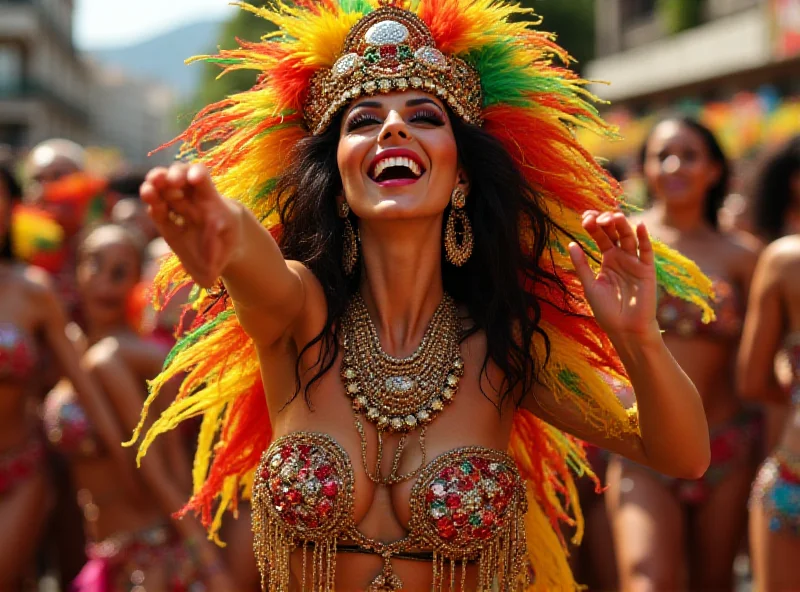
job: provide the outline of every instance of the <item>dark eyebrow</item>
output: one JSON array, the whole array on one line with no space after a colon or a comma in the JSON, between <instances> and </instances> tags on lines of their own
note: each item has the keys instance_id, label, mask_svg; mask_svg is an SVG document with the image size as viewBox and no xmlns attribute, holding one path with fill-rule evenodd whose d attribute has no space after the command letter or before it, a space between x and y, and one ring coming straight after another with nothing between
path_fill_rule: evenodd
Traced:
<instances>
[{"instance_id":1,"label":"dark eyebrow","mask_svg":"<svg viewBox=\"0 0 800 592\"><path fill-rule=\"evenodd\" d=\"M411 107L418 106L424 104L430 104L436 107L440 111L442 110L440 106L433 100L429 98L425 97L413 99L407 101L406 106Z\"/></svg>"},{"instance_id":2,"label":"dark eyebrow","mask_svg":"<svg viewBox=\"0 0 800 592\"><path fill-rule=\"evenodd\" d=\"M360 103L353 107L353 110L364 107L369 108L380 108L383 104L377 101L365 101Z\"/></svg>"},{"instance_id":3,"label":"dark eyebrow","mask_svg":"<svg viewBox=\"0 0 800 592\"><path fill-rule=\"evenodd\" d=\"M440 111L442 111L441 107L432 99L425 97L421 97L419 98L411 99L405 103L407 107L413 107L425 104L430 104L436 107ZM354 106L351 112L361 108L380 108L384 105L378 101L364 101Z\"/></svg>"}]
</instances>

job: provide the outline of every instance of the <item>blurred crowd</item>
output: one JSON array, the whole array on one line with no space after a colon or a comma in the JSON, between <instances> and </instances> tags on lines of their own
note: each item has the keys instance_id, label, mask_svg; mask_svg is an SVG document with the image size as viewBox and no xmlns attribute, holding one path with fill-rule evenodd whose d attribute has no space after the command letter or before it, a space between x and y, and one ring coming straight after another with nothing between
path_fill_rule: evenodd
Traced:
<instances>
[{"instance_id":1,"label":"blurred crowd","mask_svg":"<svg viewBox=\"0 0 800 592\"><path fill-rule=\"evenodd\" d=\"M149 379L156 377L178 333L191 327L191 314L181 314L189 295L180 292L156 310L148 301L159 260L168 252L137 195L145 172L126 172L105 179L90 172L84 148L68 140L52 139L32 148L26 155L5 152L0 162L0 520L0 591L5 592L42 589L89 592L222 591L258 589L248 512L241 507L239 519L231 521L224 549L207 540L203 526L191 517L176 522L173 516L191 496L191 461L197 426L189 426L159 443L137 470L135 449L121 446L138 422Z\"/></svg>"},{"instance_id":2,"label":"blurred crowd","mask_svg":"<svg viewBox=\"0 0 800 592\"><path fill-rule=\"evenodd\" d=\"M207 540L201 523L193 517L172 518L191 494L191 461L197 426L191 425L160 439L137 468L135 449L122 447L138 421L149 381L159 372L177 336L192 329L191 293L179 293L156 309L149 298L160 259L169 252L137 195L145 171L99 177L88 171L84 148L66 140L52 139L21 155L0 149L0 565L0 592L37 589L112 592L257 590L260 586L253 556L248 509L243 505L222 534L225 548ZM654 236L698 263L714 283L716 320L704 324L699 311L663 292L657 313L668 347L702 394L712 439L712 466L700 481L674 480L599 450L587 451L605 493L598 495L591 479L584 479L583 504L587 524L584 544L572 552L575 571L591 590L733 590L736 575L751 574L758 590L800 590L795 563L800 556L800 179L800 137L764 154L745 180L709 130L689 118L667 118L653 127L634 166L608 168L625 188L637 178L646 189L645 209L630 215L643 219ZM627 405L636 404L633 392L618 393Z\"/></svg>"}]
</instances>

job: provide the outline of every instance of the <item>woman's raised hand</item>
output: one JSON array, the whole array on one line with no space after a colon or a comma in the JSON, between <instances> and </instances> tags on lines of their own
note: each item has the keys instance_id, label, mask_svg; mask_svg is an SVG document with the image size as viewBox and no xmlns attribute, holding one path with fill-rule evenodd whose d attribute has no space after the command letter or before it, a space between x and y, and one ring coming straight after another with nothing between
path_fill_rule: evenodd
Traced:
<instances>
[{"instance_id":1,"label":"woman's raised hand","mask_svg":"<svg viewBox=\"0 0 800 592\"><path fill-rule=\"evenodd\" d=\"M207 288L213 286L229 262L241 248L242 236L238 204L222 197L217 191L206 168L202 165L174 164L169 169L161 167L152 169L148 174L140 190L141 199L149 206L149 213L161 234L181 261L185 269L200 286Z\"/></svg>"},{"instance_id":2,"label":"woman's raised hand","mask_svg":"<svg viewBox=\"0 0 800 592\"><path fill-rule=\"evenodd\" d=\"M623 213L587 211L583 213L582 226L596 243L601 253L601 265L597 273L591 268L586 255L578 244L571 242L569 249L571 258L583 287L588 301L600 326L612 339L630 337L639 339L660 335L656 318L656 273L654 252L647 229L641 223L634 229Z\"/></svg>"}]
</instances>

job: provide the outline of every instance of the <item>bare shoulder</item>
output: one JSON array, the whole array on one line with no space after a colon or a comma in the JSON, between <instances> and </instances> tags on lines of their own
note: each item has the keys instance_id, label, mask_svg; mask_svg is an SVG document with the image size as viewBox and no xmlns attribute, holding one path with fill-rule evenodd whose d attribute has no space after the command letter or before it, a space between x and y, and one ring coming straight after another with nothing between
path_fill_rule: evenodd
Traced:
<instances>
[{"instance_id":1,"label":"bare shoulder","mask_svg":"<svg viewBox=\"0 0 800 592\"><path fill-rule=\"evenodd\" d=\"M310 341L320 333L326 324L328 313L327 300L323 286L320 280L307 266L300 262L287 259L287 267L299 277L303 290L302 309L298 311L292 332L295 342L301 345Z\"/></svg>"},{"instance_id":2,"label":"bare shoulder","mask_svg":"<svg viewBox=\"0 0 800 592\"><path fill-rule=\"evenodd\" d=\"M315 274L305 265L299 261L287 260L287 265L292 272L295 273L300 280L303 288L303 297L304 307L303 314L306 314L318 308L327 311L327 304L324 290L322 284Z\"/></svg>"},{"instance_id":3,"label":"bare shoulder","mask_svg":"<svg viewBox=\"0 0 800 592\"><path fill-rule=\"evenodd\" d=\"M797 274L797 265L800 264L800 235L791 235L776 240L764 249L762 257L762 265L772 268L779 272L792 270Z\"/></svg>"},{"instance_id":4,"label":"bare shoulder","mask_svg":"<svg viewBox=\"0 0 800 592\"><path fill-rule=\"evenodd\" d=\"M729 233L721 233L720 239L724 248L726 259L729 263L729 267L735 277L748 284L757 263L761 249L756 245L743 240L735 234Z\"/></svg>"},{"instance_id":5,"label":"bare shoulder","mask_svg":"<svg viewBox=\"0 0 800 592\"><path fill-rule=\"evenodd\" d=\"M757 259L762 247L753 241L748 240L744 237L737 233L732 233L727 232L719 234L724 242L728 247L733 255L737 257L746 257L753 260Z\"/></svg>"}]
</instances>

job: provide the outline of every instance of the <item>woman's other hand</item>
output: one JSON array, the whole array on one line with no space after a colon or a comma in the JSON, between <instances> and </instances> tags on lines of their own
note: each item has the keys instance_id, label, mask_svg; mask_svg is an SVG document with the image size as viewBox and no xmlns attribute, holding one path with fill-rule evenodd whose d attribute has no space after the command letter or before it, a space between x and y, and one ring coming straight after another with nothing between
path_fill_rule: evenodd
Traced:
<instances>
[{"instance_id":1,"label":"woman's other hand","mask_svg":"<svg viewBox=\"0 0 800 592\"><path fill-rule=\"evenodd\" d=\"M175 164L168 169L159 166L149 172L140 190L141 197L148 206L149 213L161 234L181 261L185 269L200 286L207 288L212 286L241 247L242 240L240 206L234 202L223 198L217 191L206 168L202 165Z\"/></svg>"},{"instance_id":2,"label":"woman's other hand","mask_svg":"<svg viewBox=\"0 0 800 592\"><path fill-rule=\"evenodd\" d=\"M601 253L601 264L597 274L590 266L586 255L578 244L571 242L569 249L571 258L590 305L599 324L612 340L625 339L648 340L660 336L656 315L656 273L654 252L647 229L641 223L634 229L623 213L587 211L583 215L582 226L596 243Z\"/></svg>"}]
</instances>

